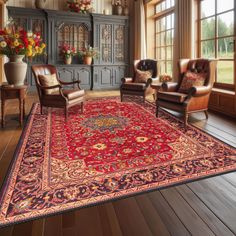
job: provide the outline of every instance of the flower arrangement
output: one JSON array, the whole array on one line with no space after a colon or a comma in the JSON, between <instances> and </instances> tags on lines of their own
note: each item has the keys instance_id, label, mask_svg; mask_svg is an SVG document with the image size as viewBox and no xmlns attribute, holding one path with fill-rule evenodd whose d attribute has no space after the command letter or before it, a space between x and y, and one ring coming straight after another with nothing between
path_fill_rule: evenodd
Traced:
<instances>
[{"instance_id":1,"label":"flower arrangement","mask_svg":"<svg viewBox=\"0 0 236 236\"><path fill-rule=\"evenodd\" d=\"M45 47L46 49L46 44L42 42L42 40L41 36L39 32L35 33L28 31L28 32L23 29L18 30L15 26L15 25L12 25L12 24L3 29L0 29L0 55L5 55L9 57L15 55L24 55L29 58L31 58L41 54L43 54Z\"/></svg>"},{"instance_id":2,"label":"flower arrangement","mask_svg":"<svg viewBox=\"0 0 236 236\"><path fill-rule=\"evenodd\" d=\"M170 75L164 74L162 75L160 75L159 80L160 78L160 82L169 82L173 79L172 78Z\"/></svg>"},{"instance_id":3,"label":"flower arrangement","mask_svg":"<svg viewBox=\"0 0 236 236\"><path fill-rule=\"evenodd\" d=\"M84 48L84 50L80 52L83 57L93 57L91 58L97 57L99 53L97 49L92 47L89 45L88 46Z\"/></svg>"},{"instance_id":4,"label":"flower arrangement","mask_svg":"<svg viewBox=\"0 0 236 236\"><path fill-rule=\"evenodd\" d=\"M65 59L69 59L70 57L74 56L76 52L75 48L71 46L68 44L65 43L63 44L60 46L59 45L60 53Z\"/></svg>"},{"instance_id":5,"label":"flower arrangement","mask_svg":"<svg viewBox=\"0 0 236 236\"><path fill-rule=\"evenodd\" d=\"M67 4L69 9L73 12L84 13L84 14L87 13L91 12L93 9L92 5L92 1L90 0L67 0Z\"/></svg>"},{"instance_id":6,"label":"flower arrangement","mask_svg":"<svg viewBox=\"0 0 236 236\"><path fill-rule=\"evenodd\" d=\"M121 6L122 4L121 5L121 0L116 0L113 5L116 6Z\"/></svg>"}]
</instances>

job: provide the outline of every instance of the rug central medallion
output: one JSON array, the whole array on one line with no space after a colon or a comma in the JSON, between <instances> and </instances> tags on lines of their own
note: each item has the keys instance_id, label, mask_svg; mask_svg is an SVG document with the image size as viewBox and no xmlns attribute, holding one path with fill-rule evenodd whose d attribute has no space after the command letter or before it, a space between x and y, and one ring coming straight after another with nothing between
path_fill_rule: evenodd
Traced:
<instances>
[{"instance_id":1,"label":"rug central medallion","mask_svg":"<svg viewBox=\"0 0 236 236\"><path fill-rule=\"evenodd\" d=\"M102 132L106 130L112 131L112 132L116 129L123 129L126 125L128 123L128 119L123 117L119 117L110 115L99 115L94 117L88 118L84 121L82 123L83 126L86 127L96 130L100 130Z\"/></svg>"}]
</instances>

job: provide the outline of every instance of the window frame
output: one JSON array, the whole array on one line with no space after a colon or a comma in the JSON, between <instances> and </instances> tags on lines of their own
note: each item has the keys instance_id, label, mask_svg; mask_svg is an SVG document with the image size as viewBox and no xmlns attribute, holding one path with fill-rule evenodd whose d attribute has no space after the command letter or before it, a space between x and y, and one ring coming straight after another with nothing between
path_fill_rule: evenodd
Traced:
<instances>
[{"instance_id":1,"label":"window frame","mask_svg":"<svg viewBox=\"0 0 236 236\"><path fill-rule=\"evenodd\" d=\"M233 84L229 84L220 82L217 82L217 70L216 73L216 80L213 87L223 89L230 90L234 91L236 86L236 35L236 4L235 4L233 9L231 9L217 13L217 0L215 0L215 8L214 15L210 15L206 17L201 17L202 7L201 2L203 1L199 0L198 1L198 7L197 28L198 32L197 49L197 56L199 57L203 56L201 54L201 44L202 42L206 42L210 40L214 40L214 47L215 53L214 58L218 59L220 61L229 61L234 63L234 67L233 76L234 76L233 80ZM218 36L218 16L229 12L233 12L234 14L234 30L233 35L222 36ZM233 40L234 54L232 59L228 58L229 59L222 59L218 58L218 47L217 40L223 39L225 38L233 38ZM202 39L202 29L201 25L202 21L210 18L214 17L215 22L214 33L214 37L205 39Z\"/></svg>"},{"instance_id":2,"label":"window frame","mask_svg":"<svg viewBox=\"0 0 236 236\"><path fill-rule=\"evenodd\" d=\"M173 34L173 39L172 44L166 44L166 41L167 39L165 35L165 42L164 46L162 45L158 45L157 42L157 35L163 33L166 35L167 32L172 31L173 33L174 34L175 28L173 24L172 27L168 29L165 28L164 30L159 30L161 31L157 32L157 26L156 28L157 21L163 18L165 18L173 14L174 19L175 17L175 5L164 10L159 11L161 12L156 13L157 5L159 5L166 1L167 0L163 0L154 4L153 9L154 7L154 13L153 17L154 23L154 49L155 53L154 53L156 60L157 58L159 63L164 62L165 64L165 73L167 73L167 64L170 63L171 63L172 67L172 72L171 77L173 74L173 59L174 41L174 36ZM158 58L158 54L157 52L160 47L160 49L164 48L165 54L165 59L160 59ZM168 47L172 47L171 48L172 55L170 59L167 59L167 49ZM174 0L174 4L175 2L175 0Z\"/></svg>"}]
</instances>

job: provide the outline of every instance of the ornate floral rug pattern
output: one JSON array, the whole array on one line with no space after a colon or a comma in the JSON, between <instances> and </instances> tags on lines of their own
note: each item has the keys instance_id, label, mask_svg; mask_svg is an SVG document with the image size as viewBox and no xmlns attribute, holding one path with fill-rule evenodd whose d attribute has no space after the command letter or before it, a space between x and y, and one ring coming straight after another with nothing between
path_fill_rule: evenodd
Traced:
<instances>
[{"instance_id":1,"label":"ornate floral rug pattern","mask_svg":"<svg viewBox=\"0 0 236 236\"><path fill-rule=\"evenodd\" d=\"M34 105L16 152L14 160L0 195L0 226L6 225L73 209L156 189L165 187L221 173L232 171L236 169L236 149L221 142L190 125L187 131L184 131L182 122L168 114L163 112L158 120L155 116L155 107L152 103L119 102L118 98L87 101L85 106L85 110L82 115L78 106L70 109L68 122L65 123L63 109L51 109L46 115L40 115L38 103Z\"/></svg>"}]
</instances>

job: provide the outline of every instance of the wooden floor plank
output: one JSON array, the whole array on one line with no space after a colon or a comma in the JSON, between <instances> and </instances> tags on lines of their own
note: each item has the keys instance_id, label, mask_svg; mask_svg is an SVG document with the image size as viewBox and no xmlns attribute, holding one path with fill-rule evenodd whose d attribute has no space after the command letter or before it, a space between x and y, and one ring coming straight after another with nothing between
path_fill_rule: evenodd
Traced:
<instances>
[{"instance_id":1,"label":"wooden floor plank","mask_svg":"<svg viewBox=\"0 0 236 236\"><path fill-rule=\"evenodd\" d=\"M62 215L62 226L63 230L69 228L75 227L76 223L75 220L76 222L75 217L75 211L69 211L71 212L67 212L63 214Z\"/></svg>"},{"instance_id":2,"label":"wooden floor plank","mask_svg":"<svg viewBox=\"0 0 236 236\"><path fill-rule=\"evenodd\" d=\"M62 233L62 216L61 214L59 215L53 216L45 219L44 232L44 236L60 236L64 235Z\"/></svg>"},{"instance_id":3,"label":"wooden floor plank","mask_svg":"<svg viewBox=\"0 0 236 236\"><path fill-rule=\"evenodd\" d=\"M102 228L103 235L106 236L112 236L113 234L111 226L109 219L109 216L105 205L100 205L99 207L98 205L98 210L101 224Z\"/></svg>"},{"instance_id":4,"label":"wooden floor plank","mask_svg":"<svg viewBox=\"0 0 236 236\"><path fill-rule=\"evenodd\" d=\"M226 180L233 186L236 188L236 172L232 172L234 173L231 173L227 174L221 176Z\"/></svg>"},{"instance_id":5,"label":"wooden floor plank","mask_svg":"<svg viewBox=\"0 0 236 236\"><path fill-rule=\"evenodd\" d=\"M0 229L0 235L3 236L12 236L13 231L14 227L15 226L8 226L10 227L5 227Z\"/></svg>"},{"instance_id":6,"label":"wooden floor plank","mask_svg":"<svg viewBox=\"0 0 236 236\"><path fill-rule=\"evenodd\" d=\"M142 236L143 235L147 236L152 235L152 233L136 201L134 197L133 197L122 200L113 203L115 210L117 216L119 220L121 228L122 228L123 235L127 236L130 235Z\"/></svg>"},{"instance_id":7,"label":"wooden floor plank","mask_svg":"<svg viewBox=\"0 0 236 236\"><path fill-rule=\"evenodd\" d=\"M102 236L103 234L103 233L100 216L99 214L98 207L96 206L94 207L92 207L78 210L75 212L76 218L76 234L81 235L91 236L95 235L98 236Z\"/></svg>"},{"instance_id":8,"label":"wooden floor plank","mask_svg":"<svg viewBox=\"0 0 236 236\"><path fill-rule=\"evenodd\" d=\"M33 222L31 221L28 222L15 225L13 229L12 236L31 236L32 232L32 226Z\"/></svg>"},{"instance_id":9,"label":"wooden floor plank","mask_svg":"<svg viewBox=\"0 0 236 236\"><path fill-rule=\"evenodd\" d=\"M236 226L235 222L236 216L236 189L230 184L220 176L214 178L210 178L203 180L187 184L189 187L201 200L222 222L236 235Z\"/></svg>"},{"instance_id":10,"label":"wooden floor plank","mask_svg":"<svg viewBox=\"0 0 236 236\"><path fill-rule=\"evenodd\" d=\"M32 222L32 232L31 236L43 236L44 234L44 230L45 220L44 218L42 219L36 220Z\"/></svg>"},{"instance_id":11,"label":"wooden floor plank","mask_svg":"<svg viewBox=\"0 0 236 236\"><path fill-rule=\"evenodd\" d=\"M176 187L176 188L179 193L184 199L194 210L198 215L211 229L215 235L225 235L232 236L234 235L224 224L202 201L198 198L196 194L191 191L187 186L188 185L183 185Z\"/></svg>"},{"instance_id":12,"label":"wooden floor plank","mask_svg":"<svg viewBox=\"0 0 236 236\"><path fill-rule=\"evenodd\" d=\"M161 192L164 197L168 202L171 206L172 208L178 216L181 221L189 231L192 235L203 235L207 236L208 235L212 235L213 236L214 234L209 227L198 215L193 209L192 207L188 205L188 204L177 191L175 188L168 188L170 189L162 190Z\"/></svg>"},{"instance_id":13,"label":"wooden floor plank","mask_svg":"<svg viewBox=\"0 0 236 236\"><path fill-rule=\"evenodd\" d=\"M180 236L190 235L190 233L183 224L173 210L169 205L168 203L164 198L159 191L154 191L156 192L148 193L148 197L149 197L156 210L161 218L163 222L166 226L171 235Z\"/></svg>"},{"instance_id":14,"label":"wooden floor plank","mask_svg":"<svg viewBox=\"0 0 236 236\"><path fill-rule=\"evenodd\" d=\"M170 234L167 228L163 222L161 218L153 205L151 201L147 196L148 195L140 195L136 197L135 198L140 208L142 212L142 213L145 218L148 225L154 236L155 235L169 236Z\"/></svg>"}]
</instances>

